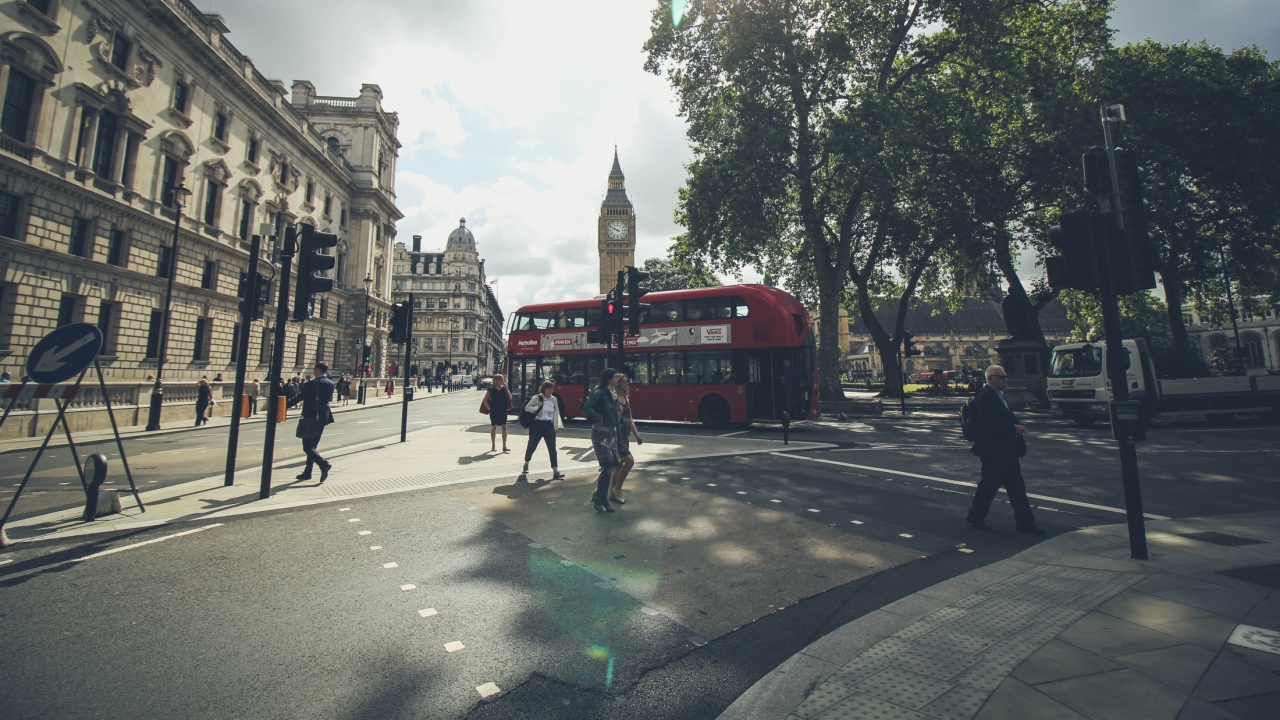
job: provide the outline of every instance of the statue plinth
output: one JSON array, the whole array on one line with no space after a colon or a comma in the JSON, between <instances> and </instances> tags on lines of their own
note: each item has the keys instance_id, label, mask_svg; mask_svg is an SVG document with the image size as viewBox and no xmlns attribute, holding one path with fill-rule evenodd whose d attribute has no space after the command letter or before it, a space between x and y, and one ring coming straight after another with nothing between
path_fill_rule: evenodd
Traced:
<instances>
[{"instance_id":1,"label":"statue plinth","mask_svg":"<svg viewBox=\"0 0 1280 720\"><path fill-rule=\"evenodd\" d=\"M1000 359L1000 363L1009 377L1009 386L1005 392L1005 399L1011 407L1048 407L1047 388L1047 372L1051 349L1044 343L1032 341L1023 341L1006 338L997 344L996 351Z\"/></svg>"}]
</instances>

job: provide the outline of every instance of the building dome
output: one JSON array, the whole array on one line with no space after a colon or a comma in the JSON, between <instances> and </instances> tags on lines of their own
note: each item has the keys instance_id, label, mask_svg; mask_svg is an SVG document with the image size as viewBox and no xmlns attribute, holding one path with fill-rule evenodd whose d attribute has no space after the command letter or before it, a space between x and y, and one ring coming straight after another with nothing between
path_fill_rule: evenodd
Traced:
<instances>
[{"instance_id":1,"label":"building dome","mask_svg":"<svg viewBox=\"0 0 1280 720\"><path fill-rule=\"evenodd\" d=\"M459 227L450 233L447 243L448 246L461 245L471 248L475 248L475 239L472 233L465 227L465 218L461 218Z\"/></svg>"}]
</instances>

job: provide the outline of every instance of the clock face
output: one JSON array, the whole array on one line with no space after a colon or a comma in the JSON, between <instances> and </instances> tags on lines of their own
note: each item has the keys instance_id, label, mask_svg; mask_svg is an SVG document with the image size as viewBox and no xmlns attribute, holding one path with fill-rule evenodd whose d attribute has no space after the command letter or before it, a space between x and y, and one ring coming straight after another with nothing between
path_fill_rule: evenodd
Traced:
<instances>
[{"instance_id":1,"label":"clock face","mask_svg":"<svg viewBox=\"0 0 1280 720\"><path fill-rule=\"evenodd\" d=\"M607 230L610 237L615 240L622 240L627 236L628 232L627 226L623 222L617 221L609 223Z\"/></svg>"}]
</instances>

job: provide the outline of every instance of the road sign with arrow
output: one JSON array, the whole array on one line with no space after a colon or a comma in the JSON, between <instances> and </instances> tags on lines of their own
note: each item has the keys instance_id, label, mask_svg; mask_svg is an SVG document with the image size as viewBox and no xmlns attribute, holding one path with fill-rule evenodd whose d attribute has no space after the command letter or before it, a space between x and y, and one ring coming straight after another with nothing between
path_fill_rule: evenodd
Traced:
<instances>
[{"instance_id":1,"label":"road sign with arrow","mask_svg":"<svg viewBox=\"0 0 1280 720\"><path fill-rule=\"evenodd\" d=\"M78 376L92 365L102 346L103 336L98 327L88 323L78 323L61 326L47 335L32 349L27 362L27 374L33 382L44 384L61 383Z\"/></svg>"}]
</instances>

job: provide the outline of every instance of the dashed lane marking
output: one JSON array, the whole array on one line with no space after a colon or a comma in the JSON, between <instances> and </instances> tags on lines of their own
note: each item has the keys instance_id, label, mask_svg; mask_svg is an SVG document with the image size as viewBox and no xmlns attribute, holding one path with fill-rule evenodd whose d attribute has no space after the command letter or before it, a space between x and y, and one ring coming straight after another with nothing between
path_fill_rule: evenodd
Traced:
<instances>
[{"instance_id":1,"label":"dashed lane marking","mask_svg":"<svg viewBox=\"0 0 1280 720\"><path fill-rule=\"evenodd\" d=\"M465 649L465 645L459 641L453 641L444 644L444 649L449 653L453 653Z\"/></svg>"},{"instance_id":2,"label":"dashed lane marking","mask_svg":"<svg viewBox=\"0 0 1280 720\"><path fill-rule=\"evenodd\" d=\"M950 479L870 466L861 465L788 453L775 453L770 454L779 457L833 465L851 468L920 479L954 485L969 487L977 487L977 483ZM1110 512L1123 515L1127 512L1123 509L1049 496L1028 493L1028 497L1041 500ZM1170 518L1153 514L1143 514L1147 519L1156 520L1169 520Z\"/></svg>"},{"instance_id":3,"label":"dashed lane marking","mask_svg":"<svg viewBox=\"0 0 1280 720\"><path fill-rule=\"evenodd\" d=\"M482 698L487 698L501 692L500 688L493 682L488 682L476 687L476 689Z\"/></svg>"},{"instance_id":4,"label":"dashed lane marking","mask_svg":"<svg viewBox=\"0 0 1280 720\"><path fill-rule=\"evenodd\" d=\"M222 522L157 538L103 551L72 560L71 562L81 562L96 558L110 555L132 549L165 541L175 538L201 532L210 529L223 526Z\"/></svg>"},{"instance_id":5,"label":"dashed lane marking","mask_svg":"<svg viewBox=\"0 0 1280 720\"><path fill-rule=\"evenodd\" d=\"M776 499L771 499L770 502L775 503L780 503L783 501Z\"/></svg>"},{"instance_id":6,"label":"dashed lane marking","mask_svg":"<svg viewBox=\"0 0 1280 720\"><path fill-rule=\"evenodd\" d=\"M741 495L745 495L748 493L744 491L737 491L736 495L737 494Z\"/></svg>"},{"instance_id":7,"label":"dashed lane marking","mask_svg":"<svg viewBox=\"0 0 1280 720\"><path fill-rule=\"evenodd\" d=\"M707 486L710 487L717 487L717 484L713 483L708 483Z\"/></svg>"},{"instance_id":8,"label":"dashed lane marking","mask_svg":"<svg viewBox=\"0 0 1280 720\"><path fill-rule=\"evenodd\" d=\"M352 518L347 520L350 523L355 523L360 522L360 518Z\"/></svg>"},{"instance_id":9,"label":"dashed lane marking","mask_svg":"<svg viewBox=\"0 0 1280 720\"><path fill-rule=\"evenodd\" d=\"M392 562L388 562L390 563L385 563L381 566L385 569L392 569L398 567L398 563Z\"/></svg>"},{"instance_id":10,"label":"dashed lane marking","mask_svg":"<svg viewBox=\"0 0 1280 720\"><path fill-rule=\"evenodd\" d=\"M901 537L907 538L911 538L915 537L911 534L905 533L899 533L900 538Z\"/></svg>"},{"instance_id":11,"label":"dashed lane marking","mask_svg":"<svg viewBox=\"0 0 1280 720\"><path fill-rule=\"evenodd\" d=\"M418 614L423 618L429 617L439 614L434 608L427 608L418 611Z\"/></svg>"},{"instance_id":12,"label":"dashed lane marking","mask_svg":"<svg viewBox=\"0 0 1280 720\"><path fill-rule=\"evenodd\" d=\"M350 508L340 508L339 507L338 512L346 512L350 511Z\"/></svg>"},{"instance_id":13,"label":"dashed lane marking","mask_svg":"<svg viewBox=\"0 0 1280 720\"><path fill-rule=\"evenodd\" d=\"M382 546L374 545L376 546L371 546L368 548L372 551L382 550L383 548Z\"/></svg>"},{"instance_id":14,"label":"dashed lane marking","mask_svg":"<svg viewBox=\"0 0 1280 720\"><path fill-rule=\"evenodd\" d=\"M856 520L852 520L851 523L854 524L859 525L864 524L863 521Z\"/></svg>"},{"instance_id":15,"label":"dashed lane marking","mask_svg":"<svg viewBox=\"0 0 1280 720\"><path fill-rule=\"evenodd\" d=\"M959 548L958 550L963 553L970 554L974 552L972 549L966 548Z\"/></svg>"},{"instance_id":16,"label":"dashed lane marking","mask_svg":"<svg viewBox=\"0 0 1280 720\"><path fill-rule=\"evenodd\" d=\"M410 591L415 590L417 586L413 584L407 584L399 586L401 591Z\"/></svg>"},{"instance_id":17,"label":"dashed lane marking","mask_svg":"<svg viewBox=\"0 0 1280 720\"><path fill-rule=\"evenodd\" d=\"M358 535L363 536L371 535L372 531L367 530L363 530L358 532Z\"/></svg>"},{"instance_id":18,"label":"dashed lane marking","mask_svg":"<svg viewBox=\"0 0 1280 720\"><path fill-rule=\"evenodd\" d=\"M814 513L818 513L821 511L818 509L813 509L811 508L807 511Z\"/></svg>"}]
</instances>

